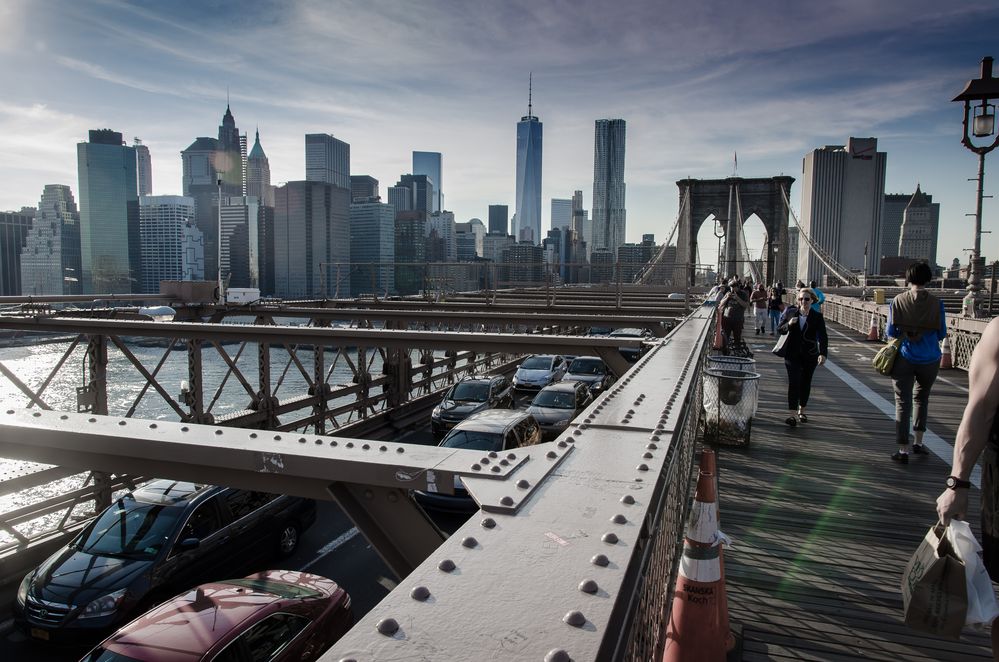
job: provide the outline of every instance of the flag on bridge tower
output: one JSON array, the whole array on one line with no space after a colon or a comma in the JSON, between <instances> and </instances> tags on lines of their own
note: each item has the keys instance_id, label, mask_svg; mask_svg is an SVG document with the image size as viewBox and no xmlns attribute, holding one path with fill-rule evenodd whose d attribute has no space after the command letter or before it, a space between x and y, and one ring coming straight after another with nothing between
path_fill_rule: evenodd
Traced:
<instances>
[{"instance_id":1,"label":"flag on bridge tower","mask_svg":"<svg viewBox=\"0 0 999 662\"><path fill-rule=\"evenodd\" d=\"M737 153L738 152L734 151L734 174L737 174L738 163L737 158Z\"/></svg>"}]
</instances>

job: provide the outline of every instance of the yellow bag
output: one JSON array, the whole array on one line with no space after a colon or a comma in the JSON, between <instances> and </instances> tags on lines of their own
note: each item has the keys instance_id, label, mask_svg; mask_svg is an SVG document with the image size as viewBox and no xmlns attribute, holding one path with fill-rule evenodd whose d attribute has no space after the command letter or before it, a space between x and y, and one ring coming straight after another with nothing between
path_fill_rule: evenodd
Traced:
<instances>
[{"instance_id":1,"label":"yellow bag","mask_svg":"<svg viewBox=\"0 0 999 662\"><path fill-rule=\"evenodd\" d=\"M902 342L902 338L893 338L880 350L876 354L872 361L872 365L879 374L887 376L891 374L895 360L900 348Z\"/></svg>"}]
</instances>

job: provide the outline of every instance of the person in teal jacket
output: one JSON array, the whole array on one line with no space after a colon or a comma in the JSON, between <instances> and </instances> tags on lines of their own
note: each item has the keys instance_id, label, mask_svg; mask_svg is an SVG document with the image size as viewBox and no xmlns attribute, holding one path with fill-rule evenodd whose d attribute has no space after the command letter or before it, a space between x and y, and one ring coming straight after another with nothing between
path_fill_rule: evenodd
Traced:
<instances>
[{"instance_id":1,"label":"person in teal jacket","mask_svg":"<svg viewBox=\"0 0 999 662\"><path fill-rule=\"evenodd\" d=\"M894 461L904 464L908 463L910 452L909 429L915 399L915 415L913 425L914 442L910 450L915 454L927 454L922 442L927 420L929 394L938 372L941 355L939 344L947 335L944 302L924 288L932 278L932 273L927 263L911 263L906 272L906 281L911 289L896 296L889 305L887 336L903 339L891 372L896 408L896 441L899 449L891 456Z\"/></svg>"}]
</instances>

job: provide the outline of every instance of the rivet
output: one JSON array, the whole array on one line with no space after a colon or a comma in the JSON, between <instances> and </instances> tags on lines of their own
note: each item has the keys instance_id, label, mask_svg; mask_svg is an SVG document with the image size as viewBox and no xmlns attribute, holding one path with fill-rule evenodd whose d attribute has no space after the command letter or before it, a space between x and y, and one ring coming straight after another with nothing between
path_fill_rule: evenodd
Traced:
<instances>
[{"instance_id":1,"label":"rivet","mask_svg":"<svg viewBox=\"0 0 999 662\"><path fill-rule=\"evenodd\" d=\"M481 465L480 465L476 463L476 464L471 465L471 470L474 471L480 471L481 469Z\"/></svg>"},{"instance_id":2,"label":"rivet","mask_svg":"<svg viewBox=\"0 0 999 662\"><path fill-rule=\"evenodd\" d=\"M609 544L615 544L619 541L617 535L613 532L606 532L601 538L602 541Z\"/></svg>"},{"instance_id":3,"label":"rivet","mask_svg":"<svg viewBox=\"0 0 999 662\"><path fill-rule=\"evenodd\" d=\"M505 459L501 459L499 463L502 466L509 466L509 461Z\"/></svg>"},{"instance_id":4,"label":"rivet","mask_svg":"<svg viewBox=\"0 0 999 662\"><path fill-rule=\"evenodd\" d=\"M41 416L41 413L39 412L35 412L32 414L34 418L35 416L36 418ZM94 420L93 418L92 421Z\"/></svg>"},{"instance_id":5,"label":"rivet","mask_svg":"<svg viewBox=\"0 0 999 662\"><path fill-rule=\"evenodd\" d=\"M554 451L549 451L546 453L546 457L550 459L554 459L558 457L558 454Z\"/></svg>"},{"instance_id":6,"label":"rivet","mask_svg":"<svg viewBox=\"0 0 999 662\"><path fill-rule=\"evenodd\" d=\"M183 432L185 432L189 431L189 428L187 426L183 426L179 429ZM94 422L96 420L92 418L91 417L90 422Z\"/></svg>"},{"instance_id":7,"label":"rivet","mask_svg":"<svg viewBox=\"0 0 999 662\"><path fill-rule=\"evenodd\" d=\"M456 567L453 561L449 559L443 559L438 565L439 570L449 573L453 571Z\"/></svg>"},{"instance_id":8,"label":"rivet","mask_svg":"<svg viewBox=\"0 0 999 662\"><path fill-rule=\"evenodd\" d=\"M626 504L630 505L635 503L635 500L633 496L629 494L625 494L620 500L620 502Z\"/></svg>"},{"instance_id":9,"label":"rivet","mask_svg":"<svg viewBox=\"0 0 999 662\"><path fill-rule=\"evenodd\" d=\"M370 449L370 445L368 444L363 444L362 447L363 450L368 450Z\"/></svg>"},{"instance_id":10,"label":"rivet","mask_svg":"<svg viewBox=\"0 0 999 662\"><path fill-rule=\"evenodd\" d=\"M383 445L379 447L379 451L381 452L385 452L387 451L387 447Z\"/></svg>"},{"instance_id":11,"label":"rivet","mask_svg":"<svg viewBox=\"0 0 999 662\"><path fill-rule=\"evenodd\" d=\"M276 441L279 441L283 438L279 435L274 435L274 438L272 438Z\"/></svg>"},{"instance_id":12,"label":"rivet","mask_svg":"<svg viewBox=\"0 0 999 662\"><path fill-rule=\"evenodd\" d=\"M390 636L399 630L399 626L396 620L391 618L387 618L379 621L377 627L378 632L386 636Z\"/></svg>"},{"instance_id":13,"label":"rivet","mask_svg":"<svg viewBox=\"0 0 999 662\"><path fill-rule=\"evenodd\" d=\"M344 445L348 448L353 448L354 446L353 442L348 442Z\"/></svg>"},{"instance_id":14,"label":"rivet","mask_svg":"<svg viewBox=\"0 0 999 662\"><path fill-rule=\"evenodd\" d=\"M406 450L402 447L399 447L396 449L397 453L404 453L405 451Z\"/></svg>"},{"instance_id":15,"label":"rivet","mask_svg":"<svg viewBox=\"0 0 999 662\"><path fill-rule=\"evenodd\" d=\"M646 464L642 463L636 467L637 470L642 471L647 471L650 469L649 468Z\"/></svg>"},{"instance_id":16,"label":"rivet","mask_svg":"<svg viewBox=\"0 0 999 662\"><path fill-rule=\"evenodd\" d=\"M493 451L492 451L488 453L488 457L493 458L499 457L498 456L497 452Z\"/></svg>"},{"instance_id":17,"label":"rivet","mask_svg":"<svg viewBox=\"0 0 999 662\"><path fill-rule=\"evenodd\" d=\"M494 528L497 525L494 519L489 517L485 517L480 522L481 526L488 529Z\"/></svg>"},{"instance_id":18,"label":"rivet","mask_svg":"<svg viewBox=\"0 0 999 662\"><path fill-rule=\"evenodd\" d=\"M15 410L11 409L10 409L5 412L9 415L13 415L15 412Z\"/></svg>"},{"instance_id":19,"label":"rivet","mask_svg":"<svg viewBox=\"0 0 999 662\"><path fill-rule=\"evenodd\" d=\"M68 419L68 415L64 414L60 416L61 421L62 420L66 420ZM155 424L152 424L151 427L155 427Z\"/></svg>"},{"instance_id":20,"label":"rivet","mask_svg":"<svg viewBox=\"0 0 999 662\"><path fill-rule=\"evenodd\" d=\"M627 518L622 514L615 514L611 519L612 522L616 524L623 524L627 523Z\"/></svg>"},{"instance_id":21,"label":"rivet","mask_svg":"<svg viewBox=\"0 0 999 662\"><path fill-rule=\"evenodd\" d=\"M565 448L567 445L568 444L564 441L561 440L557 442L557 446L560 448Z\"/></svg>"},{"instance_id":22,"label":"rivet","mask_svg":"<svg viewBox=\"0 0 999 662\"><path fill-rule=\"evenodd\" d=\"M473 536L468 536L463 538L461 542L462 546L469 548L475 548L478 544L477 540Z\"/></svg>"},{"instance_id":23,"label":"rivet","mask_svg":"<svg viewBox=\"0 0 999 662\"><path fill-rule=\"evenodd\" d=\"M322 441L319 437L314 440L314 444L317 445L322 445Z\"/></svg>"},{"instance_id":24,"label":"rivet","mask_svg":"<svg viewBox=\"0 0 999 662\"><path fill-rule=\"evenodd\" d=\"M573 435L575 436L579 436L583 434L582 430L578 429L577 429L573 431Z\"/></svg>"},{"instance_id":25,"label":"rivet","mask_svg":"<svg viewBox=\"0 0 999 662\"><path fill-rule=\"evenodd\" d=\"M520 479L516 484L517 487L522 489L526 489L530 487L530 483L529 481L525 479Z\"/></svg>"},{"instance_id":26,"label":"rivet","mask_svg":"<svg viewBox=\"0 0 999 662\"><path fill-rule=\"evenodd\" d=\"M488 465L490 462L489 458L487 457L483 457L480 461L480 463L484 465Z\"/></svg>"},{"instance_id":27,"label":"rivet","mask_svg":"<svg viewBox=\"0 0 999 662\"><path fill-rule=\"evenodd\" d=\"M158 427L156 423L150 423L149 426L150 429L155 429ZM60 418L65 418L64 416Z\"/></svg>"},{"instance_id":28,"label":"rivet","mask_svg":"<svg viewBox=\"0 0 999 662\"><path fill-rule=\"evenodd\" d=\"M567 613L563 618L564 622L574 627L581 627L587 622L585 617L579 610L574 610Z\"/></svg>"},{"instance_id":29,"label":"rivet","mask_svg":"<svg viewBox=\"0 0 999 662\"><path fill-rule=\"evenodd\" d=\"M645 447L649 450L657 450L658 446L654 443L650 443Z\"/></svg>"},{"instance_id":30,"label":"rivet","mask_svg":"<svg viewBox=\"0 0 999 662\"><path fill-rule=\"evenodd\" d=\"M502 505L507 506L511 506L515 503L514 502L513 498L509 496L505 496L500 499L501 506Z\"/></svg>"},{"instance_id":31,"label":"rivet","mask_svg":"<svg viewBox=\"0 0 999 662\"><path fill-rule=\"evenodd\" d=\"M598 586L595 580L590 579L586 579L579 584L579 590L583 592L591 594L595 594L598 590Z\"/></svg>"},{"instance_id":32,"label":"rivet","mask_svg":"<svg viewBox=\"0 0 999 662\"><path fill-rule=\"evenodd\" d=\"M216 435L222 435L223 433L224 432L220 429L216 429L215 432Z\"/></svg>"},{"instance_id":33,"label":"rivet","mask_svg":"<svg viewBox=\"0 0 999 662\"><path fill-rule=\"evenodd\" d=\"M124 426L128 423L124 420L120 420L118 423L119 426ZM40 413L35 412L37 413L33 414L36 416L40 416Z\"/></svg>"},{"instance_id":34,"label":"rivet","mask_svg":"<svg viewBox=\"0 0 999 662\"><path fill-rule=\"evenodd\" d=\"M628 416L627 416L619 422L622 424L628 424L629 422L630 417Z\"/></svg>"},{"instance_id":35,"label":"rivet","mask_svg":"<svg viewBox=\"0 0 999 662\"><path fill-rule=\"evenodd\" d=\"M252 431L249 435L250 438L252 439L256 439L257 437L257 433L253 432Z\"/></svg>"},{"instance_id":36,"label":"rivet","mask_svg":"<svg viewBox=\"0 0 999 662\"><path fill-rule=\"evenodd\" d=\"M547 653L544 659L544 662L571 662L571 658L568 653L568 652L563 649L553 649Z\"/></svg>"},{"instance_id":37,"label":"rivet","mask_svg":"<svg viewBox=\"0 0 999 662\"><path fill-rule=\"evenodd\" d=\"M498 473L502 471L501 467L497 465L493 465L490 470L494 473Z\"/></svg>"},{"instance_id":38,"label":"rivet","mask_svg":"<svg viewBox=\"0 0 999 662\"><path fill-rule=\"evenodd\" d=\"M592 557L591 562L594 565L605 567L609 565L609 559L603 554L598 554Z\"/></svg>"},{"instance_id":39,"label":"rivet","mask_svg":"<svg viewBox=\"0 0 999 662\"><path fill-rule=\"evenodd\" d=\"M330 446L333 447L334 447L338 446L338 442L334 440L331 440L330 442Z\"/></svg>"},{"instance_id":40,"label":"rivet","mask_svg":"<svg viewBox=\"0 0 999 662\"><path fill-rule=\"evenodd\" d=\"M653 459L654 455L650 452L647 451L647 452L642 455L643 459Z\"/></svg>"},{"instance_id":41,"label":"rivet","mask_svg":"<svg viewBox=\"0 0 999 662\"><path fill-rule=\"evenodd\" d=\"M424 586L417 586L412 589L410 594L413 599L419 601L423 601L427 600L430 596L430 592L428 588Z\"/></svg>"},{"instance_id":42,"label":"rivet","mask_svg":"<svg viewBox=\"0 0 999 662\"><path fill-rule=\"evenodd\" d=\"M358 661L354 658L342 658L337 662L356 662Z\"/></svg>"},{"instance_id":43,"label":"rivet","mask_svg":"<svg viewBox=\"0 0 999 662\"><path fill-rule=\"evenodd\" d=\"M301 443L305 443L306 442L306 438L304 437L300 437L298 441Z\"/></svg>"}]
</instances>

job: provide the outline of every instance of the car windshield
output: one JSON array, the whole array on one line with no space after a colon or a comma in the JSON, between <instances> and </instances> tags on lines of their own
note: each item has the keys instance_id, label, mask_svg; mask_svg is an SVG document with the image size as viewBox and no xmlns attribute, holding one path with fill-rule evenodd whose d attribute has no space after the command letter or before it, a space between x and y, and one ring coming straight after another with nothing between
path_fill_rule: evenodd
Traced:
<instances>
[{"instance_id":1,"label":"car windshield","mask_svg":"<svg viewBox=\"0 0 999 662\"><path fill-rule=\"evenodd\" d=\"M527 370L551 370L552 359L548 357L538 357L530 357L521 364L521 368Z\"/></svg>"},{"instance_id":2,"label":"car windshield","mask_svg":"<svg viewBox=\"0 0 999 662\"><path fill-rule=\"evenodd\" d=\"M501 449L502 445L502 438L499 434L483 432L472 430L454 430L441 444L442 447L471 450L488 451Z\"/></svg>"},{"instance_id":3,"label":"car windshield","mask_svg":"<svg viewBox=\"0 0 999 662\"><path fill-rule=\"evenodd\" d=\"M568 372L572 374L583 375L600 375L605 374L606 370L603 361L598 359L576 359L571 364Z\"/></svg>"},{"instance_id":4,"label":"car windshield","mask_svg":"<svg viewBox=\"0 0 999 662\"><path fill-rule=\"evenodd\" d=\"M73 544L77 550L96 555L136 558L154 558L168 543L183 509L175 507L137 502L132 496L128 495L119 499L103 512L92 526Z\"/></svg>"},{"instance_id":5,"label":"car windshield","mask_svg":"<svg viewBox=\"0 0 999 662\"><path fill-rule=\"evenodd\" d=\"M575 397L574 393L569 391L543 390L533 399L532 406L565 409L574 409L575 405Z\"/></svg>"},{"instance_id":6,"label":"car windshield","mask_svg":"<svg viewBox=\"0 0 999 662\"><path fill-rule=\"evenodd\" d=\"M278 596L284 598L296 598L321 597L322 594L305 586L270 580L260 579L241 579L225 580L224 584L248 588L258 592L262 592Z\"/></svg>"},{"instance_id":7,"label":"car windshield","mask_svg":"<svg viewBox=\"0 0 999 662\"><path fill-rule=\"evenodd\" d=\"M483 402L487 401L489 392L489 384L478 382L463 382L454 386L450 394L449 399L456 401Z\"/></svg>"}]
</instances>

